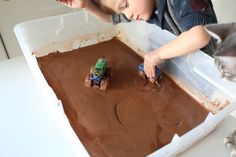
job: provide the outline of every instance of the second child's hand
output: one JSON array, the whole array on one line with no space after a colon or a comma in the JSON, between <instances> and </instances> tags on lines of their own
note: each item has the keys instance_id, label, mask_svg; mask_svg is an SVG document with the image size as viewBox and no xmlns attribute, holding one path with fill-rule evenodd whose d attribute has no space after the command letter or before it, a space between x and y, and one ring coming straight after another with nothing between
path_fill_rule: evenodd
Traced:
<instances>
[{"instance_id":1,"label":"second child's hand","mask_svg":"<svg viewBox=\"0 0 236 157\"><path fill-rule=\"evenodd\" d=\"M79 8L84 9L91 13L92 14L97 18L105 22L111 23L112 21L112 15L110 14L104 13L101 9L96 6L92 0L56 0L59 2L71 8Z\"/></svg>"},{"instance_id":2,"label":"second child's hand","mask_svg":"<svg viewBox=\"0 0 236 157\"><path fill-rule=\"evenodd\" d=\"M58 0L56 1L60 2L65 5L71 8L88 8L86 7L90 4L88 3L91 3L91 0Z\"/></svg>"},{"instance_id":3,"label":"second child's hand","mask_svg":"<svg viewBox=\"0 0 236 157\"><path fill-rule=\"evenodd\" d=\"M161 58L158 56L157 52L153 52L155 51L147 53L144 57L144 71L148 78L154 78L156 74L155 73L155 66L161 64L163 62Z\"/></svg>"}]
</instances>

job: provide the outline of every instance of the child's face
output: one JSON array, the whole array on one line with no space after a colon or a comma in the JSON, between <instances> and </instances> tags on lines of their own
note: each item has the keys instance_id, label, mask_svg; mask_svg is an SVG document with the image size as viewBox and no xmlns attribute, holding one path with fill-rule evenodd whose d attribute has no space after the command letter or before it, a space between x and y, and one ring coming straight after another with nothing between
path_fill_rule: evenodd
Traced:
<instances>
[{"instance_id":1,"label":"child's face","mask_svg":"<svg viewBox=\"0 0 236 157\"><path fill-rule=\"evenodd\" d=\"M109 8L117 13L121 13L125 14L128 19L133 20L146 20L150 19L151 16L155 5L155 1L157 0L102 0L103 5Z\"/></svg>"}]
</instances>

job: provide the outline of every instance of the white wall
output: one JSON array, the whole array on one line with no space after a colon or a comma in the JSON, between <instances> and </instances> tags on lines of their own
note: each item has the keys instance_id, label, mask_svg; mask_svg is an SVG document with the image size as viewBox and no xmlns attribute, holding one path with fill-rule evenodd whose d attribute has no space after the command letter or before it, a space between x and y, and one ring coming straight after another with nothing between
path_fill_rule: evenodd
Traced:
<instances>
[{"instance_id":1,"label":"white wall","mask_svg":"<svg viewBox=\"0 0 236 157\"><path fill-rule=\"evenodd\" d=\"M23 54L20 48L17 40L14 33L13 29L15 25L24 21L50 16L56 15L68 12L75 11L75 10L68 8L68 7L58 3L56 0L0 0L0 31L5 44L7 50L11 58L19 56ZM1 53L0 51L0 55L4 55Z\"/></svg>"},{"instance_id":2,"label":"white wall","mask_svg":"<svg viewBox=\"0 0 236 157\"><path fill-rule=\"evenodd\" d=\"M236 22L236 0L212 0L214 7L218 20L219 23Z\"/></svg>"}]
</instances>

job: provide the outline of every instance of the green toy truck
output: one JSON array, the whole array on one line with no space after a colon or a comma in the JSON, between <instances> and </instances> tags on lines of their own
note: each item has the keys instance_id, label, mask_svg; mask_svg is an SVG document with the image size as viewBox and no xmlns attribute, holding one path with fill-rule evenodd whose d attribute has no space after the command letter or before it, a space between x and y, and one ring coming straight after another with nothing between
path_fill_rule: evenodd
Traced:
<instances>
[{"instance_id":1,"label":"green toy truck","mask_svg":"<svg viewBox=\"0 0 236 157\"><path fill-rule=\"evenodd\" d=\"M110 70L107 66L108 66L108 61L104 58L99 58L96 63L95 66L96 67L92 66L90 70L90 74L86 75L85 82L85 86L88 87L94 87L92 86L98 87L102 90L106 90L109 84L109 80Z\"/></svg>"}]
</instances>

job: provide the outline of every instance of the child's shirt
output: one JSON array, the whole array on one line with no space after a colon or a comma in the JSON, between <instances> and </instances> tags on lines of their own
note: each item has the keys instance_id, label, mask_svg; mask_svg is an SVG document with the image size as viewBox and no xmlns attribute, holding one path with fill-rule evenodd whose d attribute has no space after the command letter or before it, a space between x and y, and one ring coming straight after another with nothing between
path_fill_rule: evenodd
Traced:
<instances>
[{"instance_id":1,"label":"child's shirt","mask_svg":"<svg viewBox=\"0 0 236 157\"><path fill-rule=\"evenodd\" d=\"M203 25L211 23L217 23L217 19L214 11L213 6L210 0L160 0L156 0L158 5L157 6L152 15L151 19L146 22L150 23L155 24L159 26L163 29L165 29L177 35L174 31L169 22L170 19L177 29L179 29L180 33L184 31L186 31L193 27L197 25ZM168 1L170 5L168 6Z\"/></svg>"},{"instance_id":2,"label":"child's shirt","mask_svg":"<svg viewBox=\"0 0 236 157\"><path fill-rule=\"evenodd\" d=\"M212 23L217 23L217 19L215 14L211 0L157 0L157 7L154 11L151 18L146 22L150 23L155 24L159 26L163 29L165 29L177 35L181 34L180 33L188 30L195 26L200 25L204 25ZM212 56L215 48L215 40L211 39L210 43L205 47L201 49L203 51Z\"/></svg>"}]
</instances>

